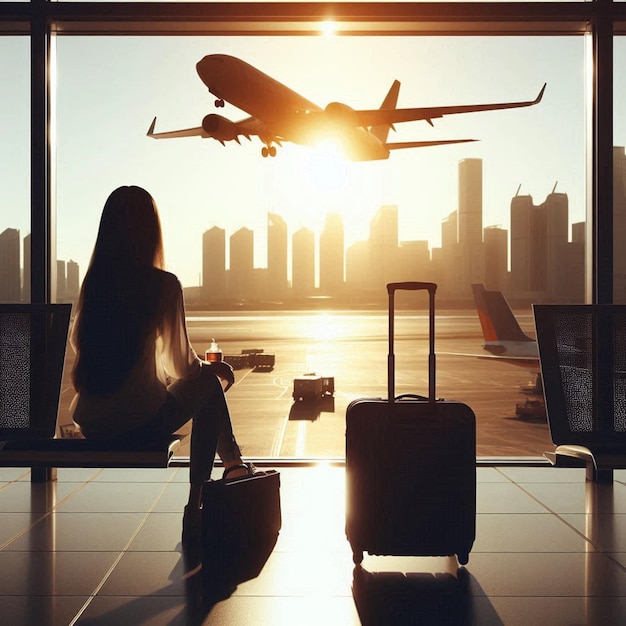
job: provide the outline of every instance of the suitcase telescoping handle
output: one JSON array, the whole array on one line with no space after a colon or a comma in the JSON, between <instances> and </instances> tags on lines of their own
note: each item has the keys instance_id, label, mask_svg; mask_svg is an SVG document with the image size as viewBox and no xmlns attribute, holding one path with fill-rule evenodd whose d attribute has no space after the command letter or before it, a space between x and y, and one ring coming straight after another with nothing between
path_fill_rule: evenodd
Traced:
<instances>
[{"instance_id":1,"label":"suitcase telescoping handle","mask_svg":"<svg viewBox=\"0 0 626 626\"><path fill-rule=\"evenodd\" d=\"M436 283L422 282L398 282L386 284L389 297L389 340L388 363L388 401L390 405L394 403L395 399L395 365L394 342L394 328L395 308L394 297L397 290L427 290L429 294L429 357L428 361L429 371L429 380L428 399L431 404L436 402L435 390L436 382L435 376L436 368L436 361L434 340L435 334L435 295L437 287Z\"/></svg>"}]
</instances>

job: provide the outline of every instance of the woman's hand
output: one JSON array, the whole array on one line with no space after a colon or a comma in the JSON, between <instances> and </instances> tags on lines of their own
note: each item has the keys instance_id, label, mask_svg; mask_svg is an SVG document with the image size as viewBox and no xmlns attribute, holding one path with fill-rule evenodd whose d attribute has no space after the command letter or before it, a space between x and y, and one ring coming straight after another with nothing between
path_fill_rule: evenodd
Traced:
<instances>
[{"instance_id":1,"label":"woman's hand","mask_svg":"<svg viewBox=\"0 0 626 626\"><path fill-rule=\"evenodd\" d=\"M224 390L225 392L234 384L235 380L234 372L232 367L227 363L223 361L219 361L217 362L212 362L208 363L212 370L215 374L217 376L226 383Z\"/></svg>"}]
</instances>

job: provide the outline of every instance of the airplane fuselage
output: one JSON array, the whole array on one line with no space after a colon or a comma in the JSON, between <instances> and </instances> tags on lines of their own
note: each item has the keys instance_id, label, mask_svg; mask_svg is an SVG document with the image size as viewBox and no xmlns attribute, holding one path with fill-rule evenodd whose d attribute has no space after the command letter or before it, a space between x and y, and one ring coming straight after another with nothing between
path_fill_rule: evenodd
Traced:
<instances>
[{"instance_id":1,"label":"airplane fuselage","mask_svg":"<svg viewBox=\"0 0 626 626\"><path fill-rule=\"evenodd\" d=\"M303 145L310 145L329 139L339 139L346 158L353 160L377 160L389 158L389 151L381 141L365 128L342 124L341 115L350 115L350 110L338 108L335 124L332 115L322 117L318 115L309 117L309 113L322 111L320 107L273 78L247 63L230 55L215 54L206 56L197 63L196 68L199 76L211 93L221 100L225 100L258 120L262 120L267 132L267 137L260 136L263 141L269 142L272 137Z\"/></svg>"}]
</instances>

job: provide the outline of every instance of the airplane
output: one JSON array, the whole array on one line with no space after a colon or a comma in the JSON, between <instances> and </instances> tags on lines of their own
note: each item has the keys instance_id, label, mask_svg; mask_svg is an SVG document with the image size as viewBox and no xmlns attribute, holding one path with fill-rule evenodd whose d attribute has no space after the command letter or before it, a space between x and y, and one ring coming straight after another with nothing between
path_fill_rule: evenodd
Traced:
<instances>
[{"instance_id":1,"label":"airplane","mask_svg":"<svg viewBox=\"0 0 626 626\"><path fill-rule=\"evenodd\" d=\"M537 341L523 332L509 304L501 291L489 291L481 284L471 284L472 291L484 339L483 349L490 355L474 355L480 358L490 358L526 368L529 372L535 375L535 383L533 387L526 389L531 393L539 395L543 393Z\"/></svg>"},{"instance_id":2,"label":"airplane","mask_svg":"<svg viewBox=\"0 0 626 626\"><path fill-rule=\"evenodd\" d=\"M396 108L400 86L400 81L394 81L379 109L367 110L356 110L341 102L332 102L323 109L281 83L242 60L225 54L212 54L204 57L195 66L200 78L216 98L215 107L223 109L226 101L251 116L235 122L212 112L203 117L201 126L173 131L155 132L156 116L152 122L146 136L157 139L198 136L202 138L212 138L224 145L228 141L240 142L240 136L249 139L256 135L264 145L261 151L263 157L276 157L276 147L286 142L314 146L325 138L341 137L345 159L356 161L386 160L394 150L477 141L473 139L462 139L398 142L387 142L389 130L401 122L424 120L433 126L433 121L446 115L533 106L541 101L546 85L545 83L536 98L530 101L487 104L408 108Z\"/></svg>"}]
</instances>

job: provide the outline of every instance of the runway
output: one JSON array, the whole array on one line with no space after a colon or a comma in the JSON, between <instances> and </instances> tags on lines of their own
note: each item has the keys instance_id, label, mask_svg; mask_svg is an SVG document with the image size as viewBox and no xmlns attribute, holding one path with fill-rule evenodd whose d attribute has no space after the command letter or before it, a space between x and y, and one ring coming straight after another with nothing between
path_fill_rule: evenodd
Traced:
<instances>
[{"instance_id":1,"label":"runway","mask_svg":"<svg viewBox=\"0 0 626 626\"><path fill-rule=\"evenodd\" d=\"M188 313L189 338L200 356L215 337L226 356L236 355L245 349L258 348L276 356L274 369L257 371L247 368L236 371L236 382L227 394L236 435L246 457L338 458L344 456L345 415L348 404L359 397L387 397L388 324L386 312L255 312L206 314ZM483 354L481 329L474 311L438 312L436 325L437 397L465 402L475 411L477 422L477 452L479 456L538 456L553 448L545 419L519 419L514 408L528 397L520 389L534 379L532 374L520 367L470 356ZM396 393L418 393L426 396L428 387L427 344L428 321L425 314L399 313L396 322ZM335 379L335 394L316 403L293 402L293 378L312 372ZM59 419L60 424L71 423L68 408L73 395L69 375L74 356L68 348ZM532 316L523 313L517 317L526 332L533 334ZM188 454L185 440L177 453Z\"/></svg>"}]
</instances>

